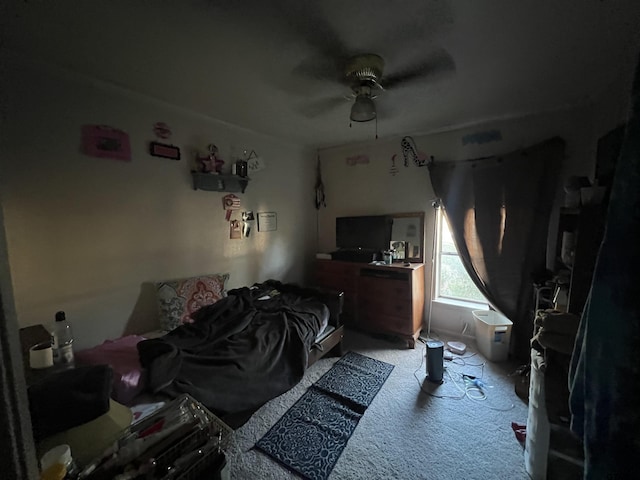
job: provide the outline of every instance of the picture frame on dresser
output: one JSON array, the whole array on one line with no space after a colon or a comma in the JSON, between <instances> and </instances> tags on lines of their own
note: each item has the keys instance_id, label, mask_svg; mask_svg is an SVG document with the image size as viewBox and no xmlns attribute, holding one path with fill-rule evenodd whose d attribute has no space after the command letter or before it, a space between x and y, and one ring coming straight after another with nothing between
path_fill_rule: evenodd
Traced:
<instances>
[{"instance_id":1,"label":"picture frame on dresser","mask_svg":"<svg viewBox=\"0 0 640 480\"><path fill-rule=\"evenodd\" d=\"M424 236L425 212L407 212L405 213L396 213L388 215L393 219L391 237L391 247L401 243L404 245L404 254L396 256L394 261L399 262L424 263Z\"/></svg>"}]
</instances>

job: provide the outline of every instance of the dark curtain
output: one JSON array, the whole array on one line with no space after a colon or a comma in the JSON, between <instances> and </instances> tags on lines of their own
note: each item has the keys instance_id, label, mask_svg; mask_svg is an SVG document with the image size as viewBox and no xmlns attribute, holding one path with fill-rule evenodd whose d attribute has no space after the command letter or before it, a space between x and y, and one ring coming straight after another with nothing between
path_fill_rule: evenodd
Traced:
<instances>
[{"instance_id":1,"label":"dark curtain","mask_svg":"<svg viewBox=\"0 0 640 480\"><path fill-rule=\"evenodd\" d=\"M557 174L564 155L565 142L559 138L554 138L531 147L504 155L461 162L432 163L429 168L434 192L441 200L461 260L472 279L494 308L501 312L513 322L512 337L512 352L518 359L527 360L530 354L530 340L533 334L533 274L545 270L549 219L558 183Z\"/></svg>"},{"instance_id":2,"label":"dark curtain","mask_svg":"<svg viewBox=\"0 0 640 480\"><path fill-rule=\"evenodd\" d=\"M571 429L583 439L585 457L585 479L623 479L633 477L640 451L640 411L637 406L640 395L640 365L637 360L640 346L640 66L639 61L632 93L632 109L617 165L610 197L606 229L596 264L589 298L583 314L573 354L569 381L572 418Z\"/></svg>"}]
</instances>

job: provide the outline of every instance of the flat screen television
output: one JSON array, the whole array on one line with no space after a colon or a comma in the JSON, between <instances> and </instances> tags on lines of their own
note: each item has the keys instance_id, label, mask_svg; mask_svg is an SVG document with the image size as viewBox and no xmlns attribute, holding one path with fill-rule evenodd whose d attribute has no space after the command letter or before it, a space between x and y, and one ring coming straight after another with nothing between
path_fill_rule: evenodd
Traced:
<instances>
[{"instance_id":1,"label":"flat screen television","mask_svg":"<svg viewBox=\"0 0 640 480\"><path fill-rule=\"evenodd\" d=\"M388 250L390 245L393 220L390 216L382 215L375 216L363 216L341 217L336 217L336 245L339 250L356 250L361 249L365 250L378 251Z\"/></svg>"}]
</instances>

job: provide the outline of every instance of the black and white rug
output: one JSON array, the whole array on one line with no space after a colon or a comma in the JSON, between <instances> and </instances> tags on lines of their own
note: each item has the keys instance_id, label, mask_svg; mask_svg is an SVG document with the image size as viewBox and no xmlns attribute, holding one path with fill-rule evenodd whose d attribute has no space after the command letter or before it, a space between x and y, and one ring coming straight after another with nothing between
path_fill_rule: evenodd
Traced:
<instances>
[{"instance_id":1,"label":"black and white rug","mask_svg":"<svg viewBox=\"0 0 640 480\"><path fill-rule=\"evenodd\" d=\"M383 385L393 369L393 365L353 352L349 352L312 386L300 398L256 444L256 448L273 458L288 468L309 479L316 480L325 480L331 472L363 414Z\"/></svg>"}]
</instances>

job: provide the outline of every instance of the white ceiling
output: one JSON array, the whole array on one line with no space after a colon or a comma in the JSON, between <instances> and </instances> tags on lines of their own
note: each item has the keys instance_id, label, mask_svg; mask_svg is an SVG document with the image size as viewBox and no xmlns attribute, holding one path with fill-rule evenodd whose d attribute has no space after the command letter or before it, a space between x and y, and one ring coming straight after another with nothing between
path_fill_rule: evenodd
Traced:
<instances>
[{"instance_id":1,"label":"white ceiling","mask_svg":"<svg viewBox=\"0 0 640 480\"><path fill-rule=\"evenodd\" d=\"M630 78L640 43L640 0L556 0L550 3L533 0L434 1L420 0L330 0L324 1L284 0L213 1L125 0L95 1L68 0L52 2L16 2L7 16L5 45L9 51L103 80L254 131L310 146L329 146L373 139L375 122L349 125L350 102L342 97L350 91L338 78L325 79L303 73L333 68L335 53L350 54L372 52L384 57L387 73L392 74L437 55L448 55L456 68L385 92L376 100L379 111L378 130L380 137L421 133L499 118L531 114L592 102L621 78ZM317 113L318 105L334 104L332 111Z\"/></svg>"}]
</instances>

